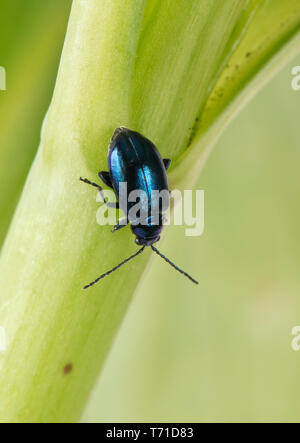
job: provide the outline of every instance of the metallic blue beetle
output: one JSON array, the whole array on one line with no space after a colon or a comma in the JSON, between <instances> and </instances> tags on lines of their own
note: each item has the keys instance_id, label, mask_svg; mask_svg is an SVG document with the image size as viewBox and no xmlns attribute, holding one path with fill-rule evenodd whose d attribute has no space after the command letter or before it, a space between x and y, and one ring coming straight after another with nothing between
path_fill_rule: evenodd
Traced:
<instances>
[{"instance_id":1,"label":"metallic blue beetle","mask_svg":"<svg viewBox=\"0 0 300 443\"><path fill-rule=\"evenodd\" d=\"M160 240L160 234L163 228L164 217L163 212L169 208L169 191L166 173L171 163L171 159L162 159L158 151L152 142L140 134L123 127L115 129L108 151L108 162L109 172L103 171L99 173L99 177L106 185L114 190L117 199L117 203L109 203L104 197L102 187L87 179L79 178L84 182L97 188L105 204L109 206L122 209L126 216L125 220L120 220L113 230L114 232L124 227L129 223L132 231L136 237L135 243L142 246L137 253L131 256L109 271L103 274L92 283L83 288L87 289L141 253L148 245L157 254L178 271L198 285L198 282L178 267L152 245ZM140 198L140 212L139 217L129 216L137 201L129 202L128 197L132 191L138 191ZM157 198L153 198L152 191L166 192L168 196L167 205L163 206L157 193ZM126 196L122 195L121 184L126 183ZM126 200L126 205L122 204Z\"/></svg>"}]
</instances>

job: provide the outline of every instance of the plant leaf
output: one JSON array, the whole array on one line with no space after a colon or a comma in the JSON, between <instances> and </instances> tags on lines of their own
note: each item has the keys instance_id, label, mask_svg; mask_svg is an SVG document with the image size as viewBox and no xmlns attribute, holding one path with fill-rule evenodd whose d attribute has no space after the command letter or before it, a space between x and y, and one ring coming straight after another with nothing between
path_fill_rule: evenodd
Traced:
<instances>
[{"instance_id":1,"label":"plant leaf","mask_svg":"<svg viewBox=\"0 0 300 443\"><path fill-rule=\"evenodd\" d=\"M183 180L179 177L187 177L187 169L189 173L188 182L192 183L196 180L210 150L214 145L223 131L241 108L279 71L284 64L298 53L300 46L300 9L298 0L290 0L283 2L279 0L266 0L259 1L250 25L220 74L213 89L204 106L200 110L194 123L192 136L189 142L189 146L177 160L179 167L171 178L175 183Z\"/></svg>"}]
</instances>

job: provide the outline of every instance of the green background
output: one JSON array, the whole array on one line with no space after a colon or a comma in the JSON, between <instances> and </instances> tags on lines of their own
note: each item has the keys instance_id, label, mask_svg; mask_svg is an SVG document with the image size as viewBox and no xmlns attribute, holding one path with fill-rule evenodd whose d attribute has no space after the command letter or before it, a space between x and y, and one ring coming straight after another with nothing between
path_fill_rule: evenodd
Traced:
<instances>
[{"instance_id":1,"label":"green background","mask_svg":"<svg viewBox=\"0 0 300 443\"><path fill-rule=\"evenodd\" d=\"M205 190L205 234L199 238L184 237L184 228L171 227L161 246L161 251L201 281L197 289L156 257L141 282L98 384L85 411L83 421L218 421L299 420L300 354L291 350L292 328L300 324L300 275L299 229L300 223L299 196L300 134L299 121L300 93L292 90L291 68L300 64L300 53L248 106L231 125L216 146L203 171L196 188ZM7 92L0 92L0 235L2 240L38 144L41 124L51 97L71 1L41 0L0 0L0 65L7 69Z\"/></svg>"}]
</instances>

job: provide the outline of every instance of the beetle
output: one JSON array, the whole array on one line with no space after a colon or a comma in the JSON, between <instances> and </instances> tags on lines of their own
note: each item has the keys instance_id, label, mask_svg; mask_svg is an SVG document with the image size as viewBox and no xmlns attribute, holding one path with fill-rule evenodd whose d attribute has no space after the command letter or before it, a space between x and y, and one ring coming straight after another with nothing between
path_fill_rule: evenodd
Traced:
<instances>
[{"instance_id":1,"label":"beetle","mask_svg":"<svg viewBox=\"0 0 300 443\"><path fill-rule=\"evenodd\" d=\"M113 272L143 252L146 246L150 246L152 250L174 268L196 284L199 283L183 270L179 268L161 253L157 249L154 244L160 240L160 236L164 223L163 211L168 208L162 208L159 197L153 198L152 191L167 191L169 196L169 190L167 176L167 171L171 163L171 159L162 159L155 145L148 139L139 133L124 127L120 127L115 130L108 149L108 171L101 171L98 175L104 184L113 189L117 199L116 203L110 203L105 199L102 187L86 178L79 177L81 181L98 189L103 202L108 206L123 210L126 219L121 219L113 229L113 233L123 228L129 224L135 237L135 243L142 247L134 254L83 288L88 289ZM141 218L130 216L131 210L136 203L128 200L128 196L131 192L137 190L148 198L140 198L140 210L145 216ZM121 186L126 182L126 205L121 203L125 201L121 197Z\"/></svg>"}]
</instances>

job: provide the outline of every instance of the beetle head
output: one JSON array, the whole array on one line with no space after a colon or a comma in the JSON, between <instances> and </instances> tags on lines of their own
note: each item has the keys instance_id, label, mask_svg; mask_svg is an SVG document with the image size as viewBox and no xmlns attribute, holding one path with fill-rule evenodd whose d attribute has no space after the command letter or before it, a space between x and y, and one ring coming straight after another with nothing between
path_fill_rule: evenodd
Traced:
<instances>
[{"instance_id":1,"label":"beetle head","mask_svg":"<svg viewBox=\"0 0 300 443\"><path fill-rule=\"evenodd\" d=\"M150 246L159 241L160 239L160 234L163 228L163 216L159 215L158 223L154 223L154 217L149 217L146 223L142 224L131 224L132 231L136 237L135 242L137 245L144 246Z\"/></svg>"},{"instance_id":2,"label":"beetle head","mask_svg":"<svg viewBox=\"0 0 300 443\"><path fill-rule=\"evenodd\" d=\"M144 246L152 246L152 245L160 240L160 236L153 238L148 238L148 239L136 236L135 242L137 245Z\"/></svg>"}]
</instances>

